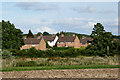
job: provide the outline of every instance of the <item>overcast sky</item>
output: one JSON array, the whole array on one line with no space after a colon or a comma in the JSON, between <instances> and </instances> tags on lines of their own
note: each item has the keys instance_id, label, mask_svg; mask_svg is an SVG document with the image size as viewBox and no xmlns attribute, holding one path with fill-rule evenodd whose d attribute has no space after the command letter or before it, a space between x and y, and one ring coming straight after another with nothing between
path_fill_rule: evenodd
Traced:
<instances>
[{"instance_id":1,"label":"overcast sky","mask_svg":"<svg viewBox=\"0 0 120 80\"><path fill-rule=\"evenodd\" d=\"M8 20L14 24L15 24L16 28L17 28L21 29L24 33L28 33L28 30L31 29L33 33L42 32L46 31L50 33L54 33L62 31L75 32L85 34L91 34L91 32L94 26L94 24L98 23L102 23L105 28L105 30L111 32L116 35L118 34L118 3L116 2L46 2L42 3L38 2L3 2L2 5L2 19L7 21Z\"/></svg>"}]
</instances>

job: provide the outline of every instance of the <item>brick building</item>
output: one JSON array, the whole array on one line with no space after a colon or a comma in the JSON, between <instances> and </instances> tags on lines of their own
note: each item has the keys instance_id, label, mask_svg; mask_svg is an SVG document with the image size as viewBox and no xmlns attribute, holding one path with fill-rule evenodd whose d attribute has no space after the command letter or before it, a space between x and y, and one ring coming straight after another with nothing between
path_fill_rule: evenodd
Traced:
<instances>
[{"instance_id":1,"label":"brick building","mask_svg":"<svg viewBox=\"0 0 120 80\"><path fill-rule=\"evenodd\" d=\"M65 36L62 34L59 38L57 42L57 47L72 47L76 48L83 47L87 47L89 45L89 41L92 41L92 38L87 37L83 36L83 37L79 39L78 36L77 37L74 33L73 36Z\"/></svg>"},{"instance_id":2,"label":"brick building","mask_svg":"<svg viewBox=\"0 0 120 80\"><path fill-rule=\"evenodd\" d=\"M46 42L47 40L48 45L52 47L55 46L56 43L58 39L58 35L57 37L54 33L51 37L50 35L48 36L43 36L42 34L36 38L38 38L38 39L42 37Z\"/></svg>"},{"instance_id":3,"label":"brick building","mask_svg":"<svg viewBox=\"0 0 120 80\"><path fill-rule=\"evenodd\" d=\"M91 43L93 39L89 37L82 36L82 38L80 38L80 46L83 47L87 47L90 43L91 45Z\"/></svg>"},{"instance_id":4,"label":"brick building","mask_svg":"<svg viewBox=\"0 0 120 80\"><path fill-rule=\"evenodd\" d=\"M57 42L57 47L70 47L79 48L80 46L80 41L78 37L74 34L72 35L74 36L65 36L62 34L59 38Z\"/></svg>"},{"instance_id":5,"label":"brick building","mask_svg":"<svg viewBox=\"0 0 120 80\"><path fill-rule=\"evenodd\" d=\"M38 39L36 38L28 38L24 37L24 42L26 44L21 47L21 51L23 49L28 49L34 47L37 49L42 50L46 50L46 43L44 39L42 37Z\"/></svg>"},{"instance_id":6,"label":"brick building","mask_svg":"<svg viewBox=\"0 0 120 80\"><path fill-rule=\"evenodd\" d=\"M26 38L26 36L23 37L24 39L25 46L24 44L21 48L21 50L24 49L28 49L32 47L36 47L34 48L41 50L46 50L46 40L49 45L49 46L53 47L56 43L57 45L57 47L72 47L76 48L83 47L87 47L93 39L92 38L83 36L83 37L79 39L78 36L77 37L74 33L73 36L64 36L63 34L58 37L53 34L52 36L43 36L42 34L39 36L34 35L34 38Z\"/></svg>"}]
</instances>

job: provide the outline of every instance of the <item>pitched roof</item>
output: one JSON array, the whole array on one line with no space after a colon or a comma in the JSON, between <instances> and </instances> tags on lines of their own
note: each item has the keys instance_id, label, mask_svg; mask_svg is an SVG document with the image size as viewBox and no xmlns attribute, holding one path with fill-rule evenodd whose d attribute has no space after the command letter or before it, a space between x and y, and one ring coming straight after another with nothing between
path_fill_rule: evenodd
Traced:
<instances>
[{"instance_id":1,"label":"pitched roof","mask_svg":"<svg viewBox=\"0 0 120 80\"><path fill-rule=\"evenodd\" d=\"M42 38L39 39L35 38L26 38L28 39L24 39L24 43L27 44L39 44Z\"/></svg>"},{"instance_id":2,"label":"pitched roof","mask_svg":"<svg viewBox=\"0 0 120 80\"><path fill-rule=\"evenodd\" d=\"M60 36L58 40L58 42L73 42L76 36L66 36L62 37Z\"/></svg>"},{"instance_id":3,"label":"pitched roof","mask_svg":"<svg viewBox=\"0 0 120 80\"><path fill-rule=\"evenodd\" d=\"M87 38L80 38L80 42L83 43L87 43L88 41L92 41L93 39L89 37L85 37Z\"/></svg>"},{"instance_id":4,"label":"pitched roof","mask_svg":"<svg viewBox=\"0 0 120 80\"><path fill-rule=\"evenodd\" d=\"M80 38L80 43L87 43L87 39Z\"/></svg>"},{"instance_id":5,"label":"pitched roof","mask_svg":"<svg viewBox=\"0 0 120 80\"><path fill-rule=\"evenodd\" d=\"M46 41L54 41L55 37L56 36L43 36L43 39Z\"/></svg>"},{"instance_id":6,"label":"pitched roof","mask_svg":"<svg viewBox=\"0 0 120 80\"><path fill-rule=\"evenodd\" d=\"M93 38L89 37L86 37L88 41L93 41Z\"/></svg>"}]
</instances>

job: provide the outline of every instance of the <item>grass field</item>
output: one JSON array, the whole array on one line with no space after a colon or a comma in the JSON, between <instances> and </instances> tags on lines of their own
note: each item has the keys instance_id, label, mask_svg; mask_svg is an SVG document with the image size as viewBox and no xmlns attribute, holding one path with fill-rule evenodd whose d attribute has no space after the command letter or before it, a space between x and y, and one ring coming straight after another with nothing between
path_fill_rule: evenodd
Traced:
<instances>
[{"instance_id":1,"label":"grass field","mask_svg":"<svg viewBox=\"0 0 120 80\"><path fill-rule=\"evenodd\" d=\"M61 69L92 69L105 68L120 68L120 65L74 65L70 66L46 66L32 67L15 67L3 68L2 70L3 72L10 71L23 71L36 70L48 70Z\"/></svg>"},{"instance_id":2,"label":"grass field","mask_svg":"<svg viewBox=\"0 0 120 80\"><path fill-rule=\"evenodd\" d=\"M117 56L111 57L93 57L95 56L91 57L79 56L80 57L72 58L67 57L65 58L58 57L42 58L36 58L33 60L30 59L32 58L25 58L24 60L21 58L8 59L4 59L2 62L2 71L13 71L13 70L17 71L32 70L45 70L60 69L89 69L104 68L120 68L119 61Z\"/></svg>"}]
</instances>

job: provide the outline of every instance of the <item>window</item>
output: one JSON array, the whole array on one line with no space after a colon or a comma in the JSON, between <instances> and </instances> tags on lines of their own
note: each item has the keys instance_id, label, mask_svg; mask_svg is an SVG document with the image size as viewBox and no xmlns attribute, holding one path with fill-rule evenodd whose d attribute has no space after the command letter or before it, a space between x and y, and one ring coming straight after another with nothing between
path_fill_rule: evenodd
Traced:
<instances>
[{"instance_id":1,"label":"window","mask_svg":"<svg viewBox=\"0 0 120 80\"><path fill-rule=\"evenodd\" d=\"M67 41L66 43L68 43Z\"/></svg>"},{"instance_id":2,"label":"window","mask_svg":"<svg viewBox=\"0 0 120 80\"><path fill-rule=\"evenodd\" d=\"M85 43L82 44L85 45Z\"/></svg>"},{"instance_id":3,"label":"window","mask_svg":"<svg viewBox=\"0 0 120 80\"><path fill-rule=\"evenodd\" d=\"M61 43L59 42L58 42L59 44Z\"/></svg>"},{"instance_id":4,"label":"window","mask_svg":"<svg viewBox=\"0 0 120 80\"><path fill-rule=\"evenodd\" d=\"M35 44L32 44L32 46L35 46Z\"/></svg>"},{"instance_id":5,"label":"window","mask_svg":"<svg viewBox=\"0 0 120 80\"><path fill-rule=\"evenodd\" d=\"M63 44L65 43L64 41Z\"/></svg>"},{"instance_id":6,"label":"window","mask_svg":"<svg viewBox=\"0 0 120 80\"><path fill-rule=\"evenodd\" d=\"M71 41L70 43L72 43Z\"/></svg>"}]
</instances>

